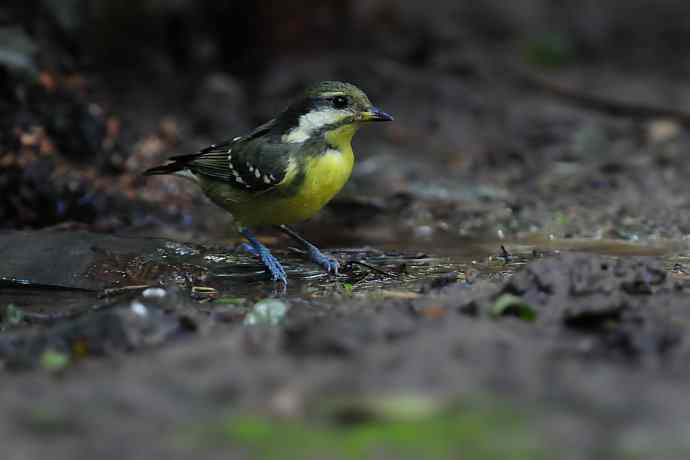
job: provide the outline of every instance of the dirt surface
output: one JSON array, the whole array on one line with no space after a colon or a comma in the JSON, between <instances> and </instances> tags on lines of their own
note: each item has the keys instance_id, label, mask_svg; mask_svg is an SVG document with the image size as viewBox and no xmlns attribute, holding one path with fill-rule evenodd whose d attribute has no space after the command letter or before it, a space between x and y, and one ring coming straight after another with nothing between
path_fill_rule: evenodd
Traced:
<instances>
[{"instance_id":1,"label":"dirt surface","mask_svg":"<svg viewBox=\"0 0 690 460\"><path fill-rule=\"evenodd\" d=\"M385 282L382 273L367 273L379 284L350 284L353 274L343 273L338 281L303 277L299 290L272 298L280 306L274 320L255 314L270 284L257 275L217 283L234 265L217 272L207 256L193 264L205 274L191 281L170 274L189 273L190 260L212 249L196 246L197 253L171 241L130 238L115 245L122 254L135 247L127 267L166 265L166 270L129 271L138 277L100 285L96 291L72 291L71 303L62 298L56 284L65 278L88 279L93 265L55 271L53 276L42 275L32 284L5 286L3 302L13 300L26 316L15 321L6 316L0 342L0 354L5 370L1 434L18 458L61 456L150 458L161 456L182 458L199 451L211 458L262 451L242 430L247 414L260 414L273 420L307 420L313 427L339 425L344 432L373 424L384 433L389 405L400 418L410 398L423 408L418 423L431 423L436 414L460 404L460 414L479 412L479 429L490 438L513 436L520 440L516 455L543 455L548 458L635 458L639 455L673 459L687 454L684 420L690 411L682 396L690 384L685 364L688 351L688 284L683 274L669 272L660 258L596 256L574 253L560 255L516 254L479 264L452 257L433 264L456 270L440 277L429 273L425 264L409 266L403 279ZM88 247L96 261L112 241L88 234L41 232L8 235L16 240L30 236L40 252L41 241ZM526 430L517 433L491 418L496 404ZM370 261L390 270L399 263L396 257L358 253L357 260ZM500 458L499 443L495 441L476 458ZM337 439L331 447L317 443L313 451L340 452ZM219 288L215 293L196 289L199 282ZM276 436L282 436L280 426L272 426ZM50 438L50 443L23 441ZM449 443L451 453L463 446Z\"/></svg>"},{"instance_id":2,"label":"dirt surface","mask_svg":"<svg viewBox=\"0 0 690 460\"><path fill-rule=\"evenodd\" d=\"M417 2L301 2L299 7L274 10L257 1L226 9L182 0L166 6L148 1L129 11L98 1L88 14L57 2L38 15L22 4L0 7L0 362L0 442L7 459L283 458L688 459L690 296L690 162L688 61L683 44L689 39L687 2L636 0L628 10L613 2L584 1L578 11L545 1L485 2L442 2L420 9ZM290 283L286 289L269 281L254 257L239 250L231 217L211 205L191 183L172 177L143 178L141 172L173 154L187 153L239 134L271 117L304 85L327 77L355 82L397 121L359 132L354 143L358 161L350 183L325 210L298 229L341 261L341 275L330 278L295 252L286 238L263 228L256 232L284 263ZM16 19L20 28L4 28L5 18Z\"/></svg>"}]
</instances>

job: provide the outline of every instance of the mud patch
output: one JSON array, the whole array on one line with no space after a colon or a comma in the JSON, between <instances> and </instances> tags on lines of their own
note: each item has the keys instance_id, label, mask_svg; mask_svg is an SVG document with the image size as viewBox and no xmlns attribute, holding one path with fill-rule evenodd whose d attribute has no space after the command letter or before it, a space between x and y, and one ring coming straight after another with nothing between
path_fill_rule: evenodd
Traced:
<instances>
[{"instance_id":1,"label":"mud patch","mask_svg":"<svg viewBox=\"0 0 690 460\"><path fill-rule=\"evenodd\" d=\"M472 265L487 270L469 282L462 272L420 281L411 289L398 285L395 297L372 290L355 293L339 290L315 297L287 295L279 300L285 317L253 326L242 325L256 301L224 291L216 301L194 300L189 290L166 286L164 298L159 291L124 291L99 310L41 328L11 329L0 334L0 348L6 376L17 382L0 395L0 402L9 409L0 413L0 435L10 446L23 436L42 436L40 428L55 418L64 427L82 427L88 420L109 426L106 433L59 431L61 440L91 439L89 454L110 455L95 446L119 446L117 455L140 452L182 459L200 450L210 455L264 451L250 440L244 428L280 435L298 427L305 442L324 436L348 444L345 428L330 432L332 424L347 423L355 431L372 429L380 421L368 419L393 395L406 395L413 400L432 401L433 412L420 419L442 430L446 419L462 426L463 412L454 412L458 401L497 400L513 407L531 407L519 424L528 427L545 444L558 446L563 458L602 453L613 459L670 451L689 452L679 420L690 416L690 405L683 396L690 387L690 374L686 372L688 290L684 280L668 274L661 259L645 257L633 259L567 253L530 261L515 254L498 262ZM507 309L496 313L496 300L511 295L535 314L529 321ZM512 428L484 425L486 439L511 436ZM42 368L61 377L59 383L38 373L8 373L17 368ZM379 426L381 434L403 420L399 410ZM638 438L641 430L663 440L662 448ZM36 445L39 452L62 456L62 447ZM33 414L37 405L50 408L49 420ZM288 425L274 424L275 418L291 420ZM341 402L363 400L371 403L350 405ZM27 398L26 391L42 396ZM499 270L501 277L486 276Z\"/></svg>"},{"instance_id":2,"label":"mud patch","mask_svg":"<svg viewBox=\"0 0 690 460\"><path fill-rule=\"evenodd\" d=\"M690 302L686 284L669 276L660 260L651 258L621 259L587 255L566 255L532 263L513 277L498 291L480 300L474 300L459 307L461 311L489 312L502 295L515 295L536 313L536 328L555 328L566 333L570 331L587 335L590 339L586 346L578 345L570 352L598 358L606 357L654 363L662 360L677 363L687 354L687 328L690 321Z\"/></svg>"}]
</instances>

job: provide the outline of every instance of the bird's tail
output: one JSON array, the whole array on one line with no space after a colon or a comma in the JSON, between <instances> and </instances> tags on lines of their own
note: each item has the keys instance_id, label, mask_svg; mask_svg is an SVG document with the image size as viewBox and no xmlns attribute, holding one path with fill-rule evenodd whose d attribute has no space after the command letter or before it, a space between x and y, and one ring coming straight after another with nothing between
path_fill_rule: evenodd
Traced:
<instances>
[{"instance_id":1,"label":"bird's tail","mask_svg":"<svg viewBox=\"0 0 690 460\"><path fill-rule=\"evenodd\" d=\"M184 155L171 157L169 163L151 168L143 172L143 175L147 176L154 175L159 175L172 174L183 171L189 168L189 163L198 157L198 154L194 154L190 155Z\"/></svg>"},{"instance_id":2,"label":"bird's tail","mask_svg":"<svg viewBox=\"0 0 690 460\"><path fill-rule=\"evenodd\" d=\"M157 175L173 174L182 170L186 168L178 163L171 163L169 164L162 165L155 167L151 168L141 173L146 176Z\"/></svg>"}]
</instances>

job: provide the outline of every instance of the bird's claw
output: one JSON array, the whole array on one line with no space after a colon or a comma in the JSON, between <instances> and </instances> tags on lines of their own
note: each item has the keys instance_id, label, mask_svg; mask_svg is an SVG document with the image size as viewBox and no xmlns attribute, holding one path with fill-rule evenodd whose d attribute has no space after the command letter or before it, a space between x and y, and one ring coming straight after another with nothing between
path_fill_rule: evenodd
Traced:
<instances>
[{"instance_id":1,"label":"bird's claw","mask_svg":"<svg viewBox=\"0 0 690 460\"><path fill-rule=\"evenodd\" d=\"M317 249L318 248L313 247L308 249L309 259L324 269L327 273L331 274L338 275L339 267L338 261L334 258L327 256Z\"/></svg>"}]
</instances>

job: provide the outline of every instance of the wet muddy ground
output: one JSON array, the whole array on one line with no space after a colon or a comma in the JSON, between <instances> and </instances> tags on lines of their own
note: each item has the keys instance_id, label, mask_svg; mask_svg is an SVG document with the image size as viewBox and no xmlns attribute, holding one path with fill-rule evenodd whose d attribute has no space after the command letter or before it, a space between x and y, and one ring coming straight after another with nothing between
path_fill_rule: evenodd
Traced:
<instances>
[{"instance_id":1,"label":"wet muddy ground","mask_svg":"<svg viewBox=\"0 0 690 460\"><path fill-rule=\"evenodd\" d=\"M683 458L690 449L686 437L690 404L686 404L690 283L678 247L613 241L458 241L454 250L396 252L372 248L332 250L345 266L338 278L326 278L286 248L277 252L286 259L291 282L286 292L267 280L253 258L226 246L178 242L168 239L45 230L4 233L0 251L5 261L0 301L5 307L0 338L0 359L3 363L2 434L19 459L48 455L111 458L186 458L190 455L280 458L325 455L337 458L452 458L460 453L480 458Z\"/></svg>"},{"instance_id":2,"label":"wet muddy ground","mask_svg":"<svg viewBox=\"0 0 690 460\"><path fill-rule=\"evenodd\" d=\"M690 380L690 176L687 71L682 65L659 67L636 55L633 63L590 60L552 67L543 56L520 56L531 63L528 79L511 67L516 49L476 47L407 5L409 28L430 39L429 49L408 50L399 24L379 32L401 46L376 57L340 50L328 59L299 56L275 61L256 82L225 71L172 79L164 61L147 87L117 77L45 71L27 90L20 114L5 120L0 138L0 353L0 441L7 458L298 458L677 459L690 457ZM377 104L397 117L395 123L360 132L355 139L357 165L348 187L315 219L300 226L305 235L338 258L343 271L331 278L303 259L284 237L265 229L258 235L285 263L290 283L287 289L268 281L254 257L241 251L229 217L207 202L188 182L173 178L142 178L140 172L172 154L191 152L264 121L313 76L351 80L362 85ZM624 105L628 110L610 110L590 97ZM542 78L588 99L536 83ZM629 110L631 105L662 107L666 110ZM415 21L431 21L428 31Z\"/></svg>"}]
</instances>

